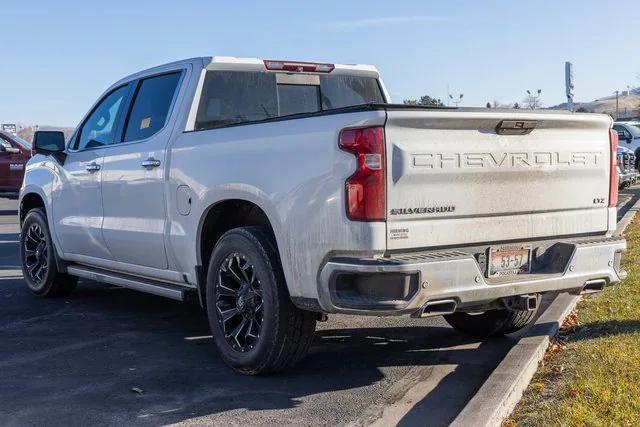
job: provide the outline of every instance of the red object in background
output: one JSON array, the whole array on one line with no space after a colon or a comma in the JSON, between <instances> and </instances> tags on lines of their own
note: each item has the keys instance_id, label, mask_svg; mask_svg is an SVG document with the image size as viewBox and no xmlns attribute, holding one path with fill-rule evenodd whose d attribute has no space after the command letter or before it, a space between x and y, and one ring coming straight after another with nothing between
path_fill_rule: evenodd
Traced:
<instances>
[{"instance_id":1,"label":"red object in background","mask_svg":"<svg viewBox=\"0 0 640 427\"><path fill-rule=\"evenodd\" d=\"M32 155L30 144L20 138L0 130L0 193L18 193L22 184L25 170L26 164Z\"/></svg>"}]
</instances>

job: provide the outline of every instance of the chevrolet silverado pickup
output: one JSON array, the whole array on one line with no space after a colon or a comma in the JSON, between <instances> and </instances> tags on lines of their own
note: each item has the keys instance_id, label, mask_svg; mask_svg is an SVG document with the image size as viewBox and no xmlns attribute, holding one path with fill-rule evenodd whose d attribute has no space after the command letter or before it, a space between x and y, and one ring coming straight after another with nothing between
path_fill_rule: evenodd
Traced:
<instances>
[{"instance_id":1,"label":"chevrolet silverado pickup","mask_svg":"<svg viewBox=\"0 0 640 427\"><path fill-rule=\"evenodd\" d=\"M64 296L74 289L78 278L105 282L180 300L197 299L207 312L214 342L223 360L239 373L257 374L284 370L302 358L310 345L317 322L331 313L380 316L407 315L418 317L441 315L458 331L479 337L518 331L533 319L541 295L548 292L595 292L624 278L619 261L627 243L615 235L617 190L616 155L617 135L608 116L551 111L416 107L392 104L376 69L372 66L220 57L204 57L168 64L131 75L115 83L101 96L66 142L59 132L38 132L34 137L35 156L29 161L20 195L21 259L25 282L34 295Z\"/></svg>"}]
</instances>

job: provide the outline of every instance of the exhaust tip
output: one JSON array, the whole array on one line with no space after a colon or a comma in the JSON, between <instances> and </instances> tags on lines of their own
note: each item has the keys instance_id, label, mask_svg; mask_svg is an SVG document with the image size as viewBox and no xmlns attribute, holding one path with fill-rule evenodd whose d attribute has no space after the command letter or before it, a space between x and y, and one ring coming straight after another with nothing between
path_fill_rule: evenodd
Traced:
<instances>
[{"instance_id":1,"label":"exhaust tip","mask_svg":"<svg viewBox=\"0 0 640 427\"><path fill-rule=\"evenodd\" d=\"M440 316L454 313L457 308L457 302L452 299L446 299L448 300L429 301L423 305L421 309L417 311L414 317L425 318L423 317Z\"/></svg>"},{"instance_id":2,"label":"exhaust tip","mask_svg":"<svg viewBox=\"0 0 640 427\"><path fill-rule=\"evenodd\" d=\"M598 279L594 280L586 281L581 292L581 294L588 294L595 293L603 291L606 286L606 280L602 279Z\"/></svg>"}]
</instances>

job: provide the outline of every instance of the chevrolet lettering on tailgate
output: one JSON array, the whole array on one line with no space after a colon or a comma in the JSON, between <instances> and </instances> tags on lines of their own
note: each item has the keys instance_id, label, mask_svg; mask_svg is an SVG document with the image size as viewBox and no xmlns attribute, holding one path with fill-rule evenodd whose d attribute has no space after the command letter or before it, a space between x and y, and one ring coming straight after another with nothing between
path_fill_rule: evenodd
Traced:
<instances>
[{"instance_id":1,"label":"chevrolet lettering on tailgate","mask_svg":"<svg viewBox=\"0 0 640 427\"><path fill-rule=\"evenodd\" d=\"M587 167L600 165L602 153L598 152L577 151L577 152L491 152L465 153L426 153L413 155L413 166L436 169L477 168L532 168L550 166Z\"/></svg>"}]
</instances>

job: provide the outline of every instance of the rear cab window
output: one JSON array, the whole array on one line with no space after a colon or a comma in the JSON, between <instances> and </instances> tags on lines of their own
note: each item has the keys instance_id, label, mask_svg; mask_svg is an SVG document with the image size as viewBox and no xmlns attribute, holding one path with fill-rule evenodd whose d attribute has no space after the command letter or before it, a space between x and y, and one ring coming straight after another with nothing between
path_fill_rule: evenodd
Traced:
<instances>
[{"instance_id":1,"label":"rear cab window","mask_svg":"<svg viewBox=\"0 0 640 427\"><path fill-rule=\"evenodd\" d=\"M203 130L299 114L310 113L367 104L378 104L386 102L377 78L351 75L341 75L293 74L256 71L223 71L211 70L206 73L195 122L195 130Z\"/></svg>"}]
</instances>

